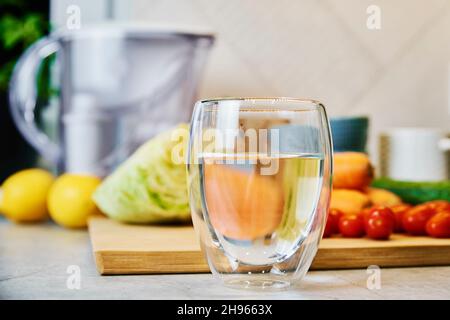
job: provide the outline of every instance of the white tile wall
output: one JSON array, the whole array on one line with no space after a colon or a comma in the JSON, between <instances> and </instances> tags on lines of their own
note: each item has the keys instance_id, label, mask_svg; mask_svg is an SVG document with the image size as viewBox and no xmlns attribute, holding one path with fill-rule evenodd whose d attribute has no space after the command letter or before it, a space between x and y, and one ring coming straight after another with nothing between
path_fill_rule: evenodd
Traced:
<instances>
[{"instance_id":1,"label":"white tile wall","mask_svg":"<svg viewBox=\"0 0 450 320\"><path fill-rule=\"evenodd\" d=\"M264 96L279 95L317 98L325 103L331 115L351 115L368 114L372 120L370 151L376 159L376 136L385 128L396 126L432 126L450 129L449 83L450 41L450 0L198 0L128 0L131 20L170 24L207 27L217 33L218 40L211 57L200 92L201 97L222 96ZM366 26L367 7L374 4L381 8L381 30L368 30Z\"/></svg>"}]
</instances>

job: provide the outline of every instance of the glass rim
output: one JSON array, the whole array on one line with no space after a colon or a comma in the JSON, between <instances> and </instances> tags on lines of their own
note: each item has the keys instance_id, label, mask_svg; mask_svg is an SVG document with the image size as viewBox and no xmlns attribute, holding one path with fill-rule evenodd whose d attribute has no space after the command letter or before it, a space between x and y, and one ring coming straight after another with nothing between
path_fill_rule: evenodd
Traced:
<instances>
[{"instance_id":1,"label":"glass rim","mask_svg":"<svg viewBox=\"0 0 450 320\"><path fill-rule=\"evenodd\" d=\"M266 102L271 104L276 105L280 103L285 103L301 105L306 108L310 110L325 109L324 104L318 100L305 98L301 98L287 97L281 96L279 97L223 97L211 98L200 100L196 103L202 105L211 103L230 102L248 102L256 105L262 103Z\"/></svg>"}]
</instances>

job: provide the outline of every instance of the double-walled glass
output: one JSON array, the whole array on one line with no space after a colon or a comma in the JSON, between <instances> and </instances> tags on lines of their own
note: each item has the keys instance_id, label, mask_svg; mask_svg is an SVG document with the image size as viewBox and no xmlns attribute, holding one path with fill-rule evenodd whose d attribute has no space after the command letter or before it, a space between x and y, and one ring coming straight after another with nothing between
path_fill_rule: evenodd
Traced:
<instances>
[{"instance_id":1,"label":"double-walled glass","mask_svg":"<svg viewBox=\"0 0 450 320\"><path fill-rule=\"evenodd\" d=\"M317 251L326 219L330 195L332 171L332 151L329 124L324 106L317 101L285 98L231 98L201 101L196 104L191 125L188 162L190 201L194 226L200 238L202 247L213 274L223 280L227 285L246 288L285 288L306 274Z\"/></svg>"}]
</instances>

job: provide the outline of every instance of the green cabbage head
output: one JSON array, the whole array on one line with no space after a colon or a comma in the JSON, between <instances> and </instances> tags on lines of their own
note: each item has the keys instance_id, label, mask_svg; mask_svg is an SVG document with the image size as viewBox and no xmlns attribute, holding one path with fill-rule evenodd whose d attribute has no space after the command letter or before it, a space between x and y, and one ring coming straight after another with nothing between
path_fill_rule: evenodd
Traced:
<instances>
[{"instance_id":1,"label":"green cabbage head","mask_svg":"<svg viewBox=\"0 0 450 320\"><path fill-rule=\"evenodd\" d=\"M190 215L188 200L186 169L183 157L186 149L188 126L183 124L170 131L162 133L149 141L141 147L113 173L105 179L93 195L93 199L102 212L114 220L130 223L160 223L189 221ZM173 155L178 156L178 161L173 161Z\"/></svg>"}]
</instances>

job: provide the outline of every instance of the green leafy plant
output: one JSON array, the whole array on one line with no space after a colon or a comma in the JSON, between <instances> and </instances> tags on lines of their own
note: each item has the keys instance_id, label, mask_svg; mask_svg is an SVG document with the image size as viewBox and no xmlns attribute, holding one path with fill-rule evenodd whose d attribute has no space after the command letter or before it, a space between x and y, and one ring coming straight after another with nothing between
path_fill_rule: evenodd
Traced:
<instances>
[{"instance_id":1,"label":"green leafy plant","mask_svg":"<svg viewBox=\"0 0 450 320\"><path fill-rule=\"evenodd\" d=\"M49 26L46 13L40 13L41 6L33 5L33 2L28 1L6 0L0 0L0 27L0 44L2 53L2 57L0 61L0 91L7 91L9 80L16 61L22 52L33 43L48 32Z\"/></svg>"},{"instance_id":2,"label":"green leafy plant","mask_svg":"<svg viewBox=\"0 0 450 320\"><path fill-rule=\"evenodd\" d=\"M0 160L0 184L7 177L18 170L34 166L36 161L36 153L33 149L24 139L18 131L12 119L8 106L8 88L11 75L18 58L23 54L24 50L37 40L46 34L49 30L48 14L49 12L49 1L9 0L0 0L0 145L4 151L3 157ZM42 67L38 82L39 96L43 105L50 94L49 78L50 70L48 61Z\"/></svg>"}]
</instances>

